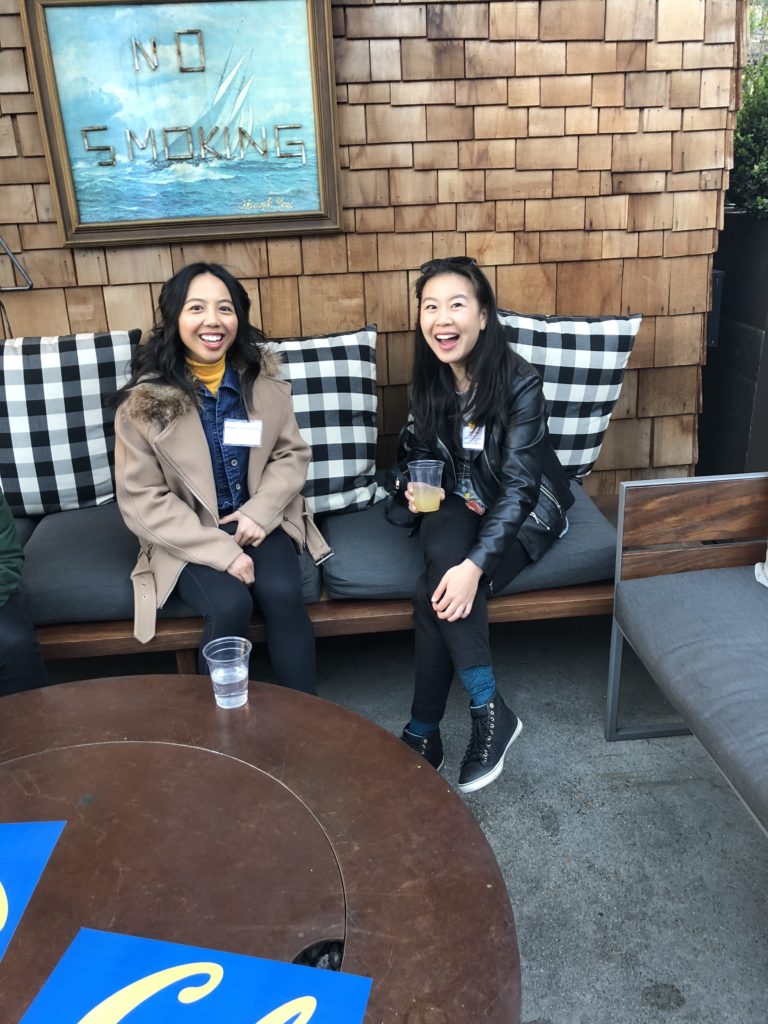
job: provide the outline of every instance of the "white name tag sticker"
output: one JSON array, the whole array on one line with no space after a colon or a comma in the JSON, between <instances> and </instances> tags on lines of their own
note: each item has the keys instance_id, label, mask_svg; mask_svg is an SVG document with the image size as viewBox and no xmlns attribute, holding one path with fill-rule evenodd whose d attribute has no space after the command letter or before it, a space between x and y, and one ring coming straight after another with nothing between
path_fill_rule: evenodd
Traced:
<instances>
[{"instance_id":1,"label":"white name tag sticker","mask_svg":"<svg viewBox=\"0 0 768 1024\"><path fill-rule=\"evenodd\" d=\"M463 425L462 436L462 447L468 450L482 450L484 445L485 430L484 426L479 426L473 423L469 423Z\"/></svg>"},{"instance_id":2,"label":"white name tag sticker","mask_svg":"<svg viewBox=\"0 0 768 1024\"><path fill-rule=\"evenodd\" d=\"M263 420L257 420L248 421L228 419L224 421L223 440L224 444L235 446L260 447L262 443Z\"/></svg>"}]
</instances>

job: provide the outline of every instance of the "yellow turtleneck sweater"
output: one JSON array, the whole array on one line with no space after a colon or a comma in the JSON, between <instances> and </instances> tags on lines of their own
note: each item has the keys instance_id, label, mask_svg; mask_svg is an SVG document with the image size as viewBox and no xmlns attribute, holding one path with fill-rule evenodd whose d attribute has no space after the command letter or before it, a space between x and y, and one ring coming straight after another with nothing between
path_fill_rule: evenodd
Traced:
<instances>
[{"instance_id":1,"label":"yellow turtleneck sweater","mask_svg":"<svg viewBox=\"0 0 768 1024\"><path fill-rule=\"evenodd\" d=\"M187 357L185 361L193 376L203 384L213 395L217 395L220 386L225 372L225 364L226 356L222 356L217 362L211 364L198 362Z\"/></svg>"}]
</instances>

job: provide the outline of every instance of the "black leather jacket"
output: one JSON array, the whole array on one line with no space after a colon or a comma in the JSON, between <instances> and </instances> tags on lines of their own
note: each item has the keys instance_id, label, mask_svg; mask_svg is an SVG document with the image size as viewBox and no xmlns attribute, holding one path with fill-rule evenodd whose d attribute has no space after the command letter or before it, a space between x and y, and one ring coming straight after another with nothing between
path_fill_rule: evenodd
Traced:
<instances>
[{"instance_id":1,"label":"black leather jacket","mask_svg":"<svg viewBox=\"0 0 768 1024\"><path fill-rule=\"evenodd\" d=\"M516 355L506 422L497 422L486 430L483 451L473 452L470 470L472 485L486 507L476 544L467 556L490 578L496 565L512 539L518 538L533 561L537 560L567 528L566 512L574 502L568 479L550 443L541 377L528 362ZM424 458L438 459L444 463L443 487L448 495L457 490L457 470L451 427L446 423L440 425L437 437L428 442L415 438L411 417L401 433L398 465L406 483L408 479L407 462Z\"/></svg>"}]
</instances>

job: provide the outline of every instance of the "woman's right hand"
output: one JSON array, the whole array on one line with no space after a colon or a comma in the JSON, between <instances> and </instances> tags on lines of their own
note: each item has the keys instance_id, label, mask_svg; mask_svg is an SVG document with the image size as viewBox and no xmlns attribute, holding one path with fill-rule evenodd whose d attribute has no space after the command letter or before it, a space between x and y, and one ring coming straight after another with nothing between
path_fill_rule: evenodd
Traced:
<instances>
[{"instance_id":1,"label":"woman's right hand","mask_svg":"<svg viewBox=\"0 0 768 1024\"><path fill-rule=\"evenodd\" d=\"M409 510L412 514L418 514L419 510L414 506L413 482L409 481L406 486L404 494L406 499ZM445 490L441 488L440 491L440 503L445 499Z\"/></svg>"},{"instance_id":2,"label":"woman's right hand","mask_svg":"<svg viewBox=\"0 0 768 1024\"><path fill-rule=\"evenodd\" d=\"M247 554L243 552L228 566L227 572L249 586L254 582L255 576L253 562Z\"/></svg>"}]
</instances>

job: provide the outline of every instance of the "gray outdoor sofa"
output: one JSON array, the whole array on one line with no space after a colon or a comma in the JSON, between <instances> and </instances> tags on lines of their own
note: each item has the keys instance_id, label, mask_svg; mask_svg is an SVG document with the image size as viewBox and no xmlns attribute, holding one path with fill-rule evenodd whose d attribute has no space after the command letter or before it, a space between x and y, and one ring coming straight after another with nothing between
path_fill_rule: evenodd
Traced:
<instances>
[{"instance_id":1,"label":"gray outdoor sofa","mask_svg":"<svg viewBox=\"0 0 768 1024\"><path fill-rule=\"evenodd\" d=\"M768 588L756 580L755 563L765 560L768 531L768 473L621 484L614 615L605 736L610 740L673 735L693 731L764 830L768 831ZM635 727L619 726L622 648L626 639L679 714L683 723Z\"/></svg>"},{"instance_id":2,"label":"gray outdoor sofa","mask_svg":"<svg viewBox=\"0 0 768 1024\"><path fill-rule=\"evenodd\" d=\"M24 605L38 632L46 657L59 658L140 651L142 647L132 637L133 593L129 577L137 555L137 542L123 523L117 504L113 502L98 506L48 514L39 519L19 518L16 523L26 548L21 591ZM361 511L325 515L317 520L336 554L317 568L306 553L302 558L304 596L318 635L351 634L411 628L410 595L421 565L417 538L407 529L396 527L386 520L383 501ZM572 484L576 499L569 513L570 530L542 560L526 568L504 592L491 600L491 619L497 621L610 613L616 530L578 483ZM202 622L174 595L159 613L158 634L145 649L176 650L179 669L192 670ZM252 629L255 640L264 636L257 616Z\"/></svg>"}]
</instances>

